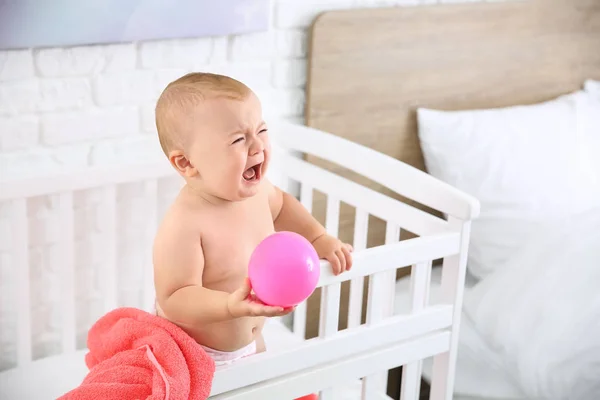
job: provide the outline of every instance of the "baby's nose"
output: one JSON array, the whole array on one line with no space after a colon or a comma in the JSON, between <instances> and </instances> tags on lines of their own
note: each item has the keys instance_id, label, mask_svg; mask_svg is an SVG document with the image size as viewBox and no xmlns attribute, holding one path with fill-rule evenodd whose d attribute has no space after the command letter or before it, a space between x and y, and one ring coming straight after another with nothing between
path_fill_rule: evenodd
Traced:
<instances>
[{"instance_id":1,"label":"baby's nose","mask_svg":"<svg viewBox=\"0 0 600 400\"><path fill-rule=\"evenodd\" d=\"M251 155L255 155L263 151L264 149L264 145L261 140L255 140L250 148L250 153Z\"/></svg>"}]
</instances>

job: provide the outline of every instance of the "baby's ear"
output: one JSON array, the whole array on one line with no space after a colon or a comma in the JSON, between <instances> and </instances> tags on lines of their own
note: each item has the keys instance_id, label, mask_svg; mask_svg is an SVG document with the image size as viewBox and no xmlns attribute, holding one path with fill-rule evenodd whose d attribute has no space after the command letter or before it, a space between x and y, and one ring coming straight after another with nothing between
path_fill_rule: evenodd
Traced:
<instances>
[{"instance_id":1,"label":"baby's ear","mask_svg":"<svg viewBox=\"0 0 600 400\"><path fill-rule=\"evenodd\" d=\"M191 178L198 174L197 170L181 150L174 150L169 153L169 160L172 165L182 176Z\"/></svg>"}]
</instances>

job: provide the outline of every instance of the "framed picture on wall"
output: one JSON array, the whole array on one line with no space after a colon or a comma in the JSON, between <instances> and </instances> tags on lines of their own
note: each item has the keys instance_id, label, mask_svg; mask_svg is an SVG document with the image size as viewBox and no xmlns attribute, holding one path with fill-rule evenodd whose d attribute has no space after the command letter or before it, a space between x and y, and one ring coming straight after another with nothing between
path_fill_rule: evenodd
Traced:
<instances>
[{"instance_id":1,"label":"framed picture on wall","mask_svg":"<svg viewBox=\"0 0 600 400\"><path fill-rule=\"evenodd\" d=\"M0 0L0 50L8 49L67 46L140 41L144 40L226 35L266 30L269 24L269 0L13 0Z\"/></svg>"}]
</instances>

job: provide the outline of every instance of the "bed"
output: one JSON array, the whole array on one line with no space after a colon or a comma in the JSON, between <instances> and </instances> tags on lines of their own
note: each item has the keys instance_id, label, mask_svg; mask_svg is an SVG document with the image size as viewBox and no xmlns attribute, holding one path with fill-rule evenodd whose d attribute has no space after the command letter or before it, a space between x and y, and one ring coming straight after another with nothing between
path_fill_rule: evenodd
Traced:
<instances>
[{"instance_id":1,"label":"bed","mask_svg":"<svg viewBox=\"0 0 600 400\"><path fill-rule=\"evenodd\" d=\"M290 181L301 185L300 200L310 210L314 190L328 194L326 228L332 235L338 232L340 202L356 207L355 262L352 271L338 276L331 275L329 264L323 261L319 284L321 297L319 336L305 341L306 302L294 312L292 330L278 320L270 320L265 333L268 351L217 370L210 389L212 399L275 399L299 397L308 393L320 392L322 399L386 399L387 370L403 364L416 364L422 359L434 356L434 399L450 399L452 389L456 342L462 295L470 223L479 213L478 201L431 176L397 160L347 140L313 128L281 122L271 122L271 131L275 148L270 178L283 188ZM182 184L166 161L147 165L126 165L105 169L93 169L58 176L3 182L0 195L5 225L13 233L10 254L15 273L11 277L16 321L11 326L3 325L3 336L13 335L16 351L16 364L0 373L1 398L56 398L79 385L87 372L84 360L86 346L77 341L78 328L76 275L82 266L75 241L76 230L95 231L99 222L104 226L103 235L93 236L106 256L99 281L103 304L97 318L121 305L152 311L153 290L150 254L153 232L164 210L159 199L172 194ZM53 354L35 355L31 328L40 314L31 306L39 286L32 286L34 272L39 259L33 248L40 234L52 233L47 220L41 225L37 225L34 203L41 200L51 203L56 214L53 261L59 268L58 279L42 281L60 293L60 303L51 312L60 312L60 346ZM448 218L438 218L313 165L295 156L294 152L315 155L354 170L398 192L444 213ZM338 330L341 283L347 280L357 280L369 279L366 322ZM416 265L410 310L400 314L392 312L396 268ZM120 220L135 210L123 208L119 200L123 191L137 191L148 207L142 218L144 229L134 232L132 242ZM441 303L429 307L424 300L428 292L431 261L445 259L444 295ZM134 264L141 266L139 298L119 296L119 276L129 273ZM367 248L368 218L371 214L388 222L384 245ZM92 191L96 213L91 225L85 225L77 206L85 191ZM407 399L417 399L419 379L416 374L406 391ZM399 241L401 227L419 235L411 240ZM403 176L411 185L398 184L397 176ZM357 316L361 311L350 307L349 312Z\"/></svg>"},{"instance_id":2,"label":"bed","mask_svg":"<svg viewBox=\"0 0 600 400\"><path fill-rule=\"evenodd\" d=\"M598 391L573 397L577 387L591 388L600 352L593 344L592 335L599 333L597 326L576 313L579 308L595 307L593 292L576 273L567 274L560 266L576 263L582 275L595 275L600 261L592 244L598 237L600 127L597 97L600 74L600 2L596 0L536 0L432 5L378 9L335 10L321 14L313 23L309 45L306 125L343 137L414 166L482 200L482 214L473 224L469 254L466 299L462 320L455 395L477 398L598 398ZM376 183L310 155L305 158L315 164L435 215L427 206L398 196ZM564 333L527 350L522 346L525 329L540 333L529 323L548 313L544 329ZM397 310L410 304L410 268L398 269L395 298ZM582 338L591 359L575 367L566 361L578 347L568 336ZM371 217L368 241L371 246L384 242L385 223ZM354 224L351 207L341 209L340 236L352 237ZM309 300L309 333L315 336L319 298ZM317 217L324 221L324 198L314 198ZM358 283L345 283L343 295L360 290ZM567 332L560 324L570 326L583 323L587 330ZM427 359L423 365L425 383L431 380L431 365ZM390 376L395 388L401 387L399 369ZM434 281L430 291L433 299L440 287ZM573 243L573 233L588 240ZM563 286L547 276L562 276ZM432 274L435 279L443 268L434 268ZM576 287L589 289L584 296ZM401 239L413 237L406 230ZM524 283L525 276L534 283Z\"/></svg>"}]
</instances>

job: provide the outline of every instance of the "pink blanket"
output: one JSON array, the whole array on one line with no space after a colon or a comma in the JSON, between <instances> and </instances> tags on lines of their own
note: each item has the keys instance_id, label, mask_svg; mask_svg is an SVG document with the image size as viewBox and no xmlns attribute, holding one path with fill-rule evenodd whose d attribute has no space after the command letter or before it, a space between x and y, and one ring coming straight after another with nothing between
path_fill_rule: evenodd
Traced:
<instances>
[{"instance_id":1,"label":"pink blanket","mask_svg":"<svg viewBox=\"0 0 600 400\"><path fill-rule=\"evenodd\" d=\"M88 345L89 351L86 355L86 364L90 370L80 386L63 395L59 400L104 399L115 399L126 400L131 399L192 400L208 398L215 370L214 362L195 341L180 328L167 320L134 308L119 308L108 313L99 319L91 328L88 335Z\"/></svg>"}]
</instances>

